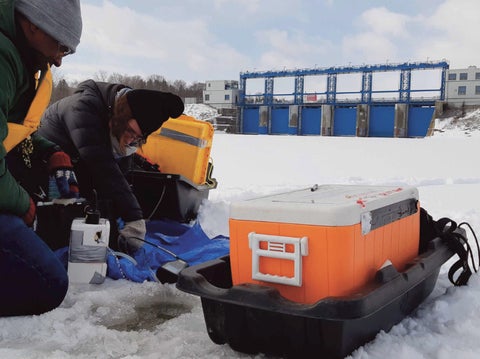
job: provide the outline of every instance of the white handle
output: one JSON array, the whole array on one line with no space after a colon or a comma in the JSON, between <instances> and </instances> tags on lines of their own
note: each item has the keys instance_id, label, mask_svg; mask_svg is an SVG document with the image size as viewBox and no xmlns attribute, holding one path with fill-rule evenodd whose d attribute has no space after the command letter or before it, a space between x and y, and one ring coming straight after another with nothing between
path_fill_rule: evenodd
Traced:
<instances>
[{"instance_id":1,"label":"white handle","mask_svg":"<svg viewBox=\"0 0 480 359\"><path fill-rule=\"evenodd\" d=\"M308 256L308 237L290 237L260 234L251 231L248 236L249 240L249 246L252 251L252 279L275 283L283 284L293 286L302 286L302 256ZM294 273L293 277L282 276L273 274L268 274L260 272L260 257L276 258L284 260L291 260L294 264ZM286 247L287 243L293 245L293 252L287 252ZM267 242L267 249L260 249L260 242Z\"/></svg>"}]
</instances>

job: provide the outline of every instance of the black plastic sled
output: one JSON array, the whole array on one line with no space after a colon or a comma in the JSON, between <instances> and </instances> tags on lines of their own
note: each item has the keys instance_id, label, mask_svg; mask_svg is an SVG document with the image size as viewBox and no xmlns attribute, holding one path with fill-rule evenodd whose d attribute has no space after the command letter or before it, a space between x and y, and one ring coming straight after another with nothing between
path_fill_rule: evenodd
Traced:
<instances>
[{"instance_id":1,"label":"black plastic sled","mask_svg":"<svg viewBox=\"0 0 480 359\"><path fill-rule=\"evenodd\" d=\"M178 289L201 297L202 305L207 331L212 341L218 344L227 344L236 351L252 354L260 353L291 358L342 358L374 338L380 330L388 331L413 311L432 292L438 277L441 266L454 254L439 237L429 242L429 248L411 262L403 272L397 272L393 266L387 266L378 271L372 283L359 292L347 297L327 297L313 304L301 304L286 299L274 288L252 284L232 285L229 256L184 269L180 274L176 285Z\"/></svg>"}]
</instances>

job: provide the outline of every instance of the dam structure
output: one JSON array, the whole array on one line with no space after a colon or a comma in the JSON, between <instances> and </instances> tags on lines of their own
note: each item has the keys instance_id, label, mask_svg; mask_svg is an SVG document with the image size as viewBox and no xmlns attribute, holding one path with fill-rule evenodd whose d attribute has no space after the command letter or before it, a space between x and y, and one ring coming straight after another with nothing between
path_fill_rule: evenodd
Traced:
<instances>
[{"instance_id":1,"label":"dam structure","mask_svg":"<svg viewBox=\"0 0 480 359\"><path fill-rule=\"evenodd\" d=\"M449 65L446 61L430 62L423 62L316 68L274 71L244 72L240 73L239 107L239 132L245 134L343 136L376 137L424 137L429 134L434 119L441 110L445 101L446 75Z\"/></svg>"}]
</instances>

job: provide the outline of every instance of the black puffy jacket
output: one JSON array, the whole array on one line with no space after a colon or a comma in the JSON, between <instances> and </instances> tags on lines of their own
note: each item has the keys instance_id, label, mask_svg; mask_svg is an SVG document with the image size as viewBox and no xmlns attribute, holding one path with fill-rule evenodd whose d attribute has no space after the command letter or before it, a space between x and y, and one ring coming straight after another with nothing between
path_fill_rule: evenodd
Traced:
<instances>
[{"instance_id":1,"label":"black puffy jacket","mask_svg":"<svg viewBox=\"0 0 480 359\"><path fill-rule=\"evenodd\" d=\"M142 210L124 175L125 165L114 158L110 138L109 121L116 93L125 85L99 82L88 80L81 83L74 94L59 101L50 106L43 115L40 127L38 131L44 137L59 145L71 157L78 180L81 197L92 198L92 189L96 189L99 200L110 201L110 208L114 210L114 215L120 217L126 222L143 218Z\"/></svg>"}]
</instances>

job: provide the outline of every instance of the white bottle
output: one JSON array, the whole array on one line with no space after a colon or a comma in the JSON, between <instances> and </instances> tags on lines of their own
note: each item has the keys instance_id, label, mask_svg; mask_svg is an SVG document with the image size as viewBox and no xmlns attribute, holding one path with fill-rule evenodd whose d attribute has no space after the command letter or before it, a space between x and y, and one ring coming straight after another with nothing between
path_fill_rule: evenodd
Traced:
<instances>
[{"instance_id":1,"label":"white bottle","mask_svg":"<svg viewBox=\"0 0 480 359\"><path fill-rule=\"evenodd\" d=\"M109 240L110 228L110 224L108 220L100 217L99 212L95 210L93 212L89 212L85 218L77 218L73 220L71 228L70 243L68 259L68 274L70 283L79 283L100 284L104 282L106 276L107 266L107 251Z\"/></svg>"}]
</instances>

